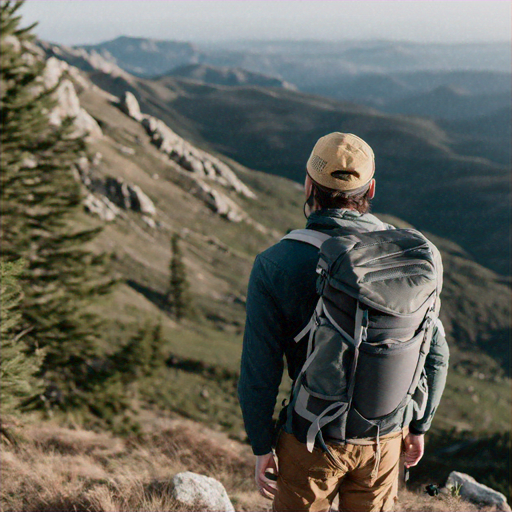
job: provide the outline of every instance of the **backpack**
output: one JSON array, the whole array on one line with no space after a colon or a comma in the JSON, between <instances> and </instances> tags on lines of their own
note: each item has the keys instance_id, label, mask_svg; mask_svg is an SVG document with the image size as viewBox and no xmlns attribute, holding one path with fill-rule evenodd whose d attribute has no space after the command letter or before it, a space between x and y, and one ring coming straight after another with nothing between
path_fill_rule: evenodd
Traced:
<instances>
[{"instance_id":1,"label":"backpack","mask_svg":"<svg viewBox=\"0 0 512 512\"><path fill-rule=\"evenodd\" d=\"M405 408L413 401L418 417L422 417L426 406L427 392L424 364L430 348L433 326L439 307L439 295L442 283L442 265L438 250L418 231L411 229L390 229L382 231L360 232L353 230L343 236L332 236L309 229L292 231L282 239L301 241L319 247L317 290L319 298L314 312L306 326L294 338L296 342L308 344L305 362L294 384L287 412L287 431L291 432L312 451L316 443L329 452L323 437L344 443L348 439L375 437L403 428Z\"/></svg>"}]
</instances>

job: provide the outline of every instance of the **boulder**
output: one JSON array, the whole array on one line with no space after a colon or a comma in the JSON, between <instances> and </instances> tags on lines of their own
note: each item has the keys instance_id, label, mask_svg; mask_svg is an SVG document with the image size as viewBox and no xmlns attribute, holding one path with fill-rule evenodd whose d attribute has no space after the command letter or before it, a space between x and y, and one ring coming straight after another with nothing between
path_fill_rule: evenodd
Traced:
<instances>
[{"instance_id":1,"label":"boulder","mask_svg":"<svg viewBox=\"0 0 512 512\"><path fill-rule=\"evenodd\" d=\"M129 185L128 190L130 195L131 205L131 209L136 212L142 213L143 215L147 215L152 216L156 215L156 209L154 204L152 200L141 190L139 186L135 185Z\"/></svg>"},{"instance_id":2,"label":"boulder","mask_svg":"<svg viewBox=\"0 0 512 512\"><path fill-rule=\"evenodd\" d=\"M113 221L117 216L120 210L114 204L105 197L100 198L93 195L94 194L89 193L83 201L84 207L89 213L96 215L103 220L108 222Z\"/></svg>"},{"instance_id":3,"label":"boulder","mask_svg":"<svg viewBox=\"0 0 512 512\"><path fill-rule=\"evenodd\" d=\"M135 97L130 91L126 91L121 101L120 106L121 110L134 119L139 122L141 122L143 117L140 108L138 101Z\"/></svg>"},{"instance_id":4,"label":"boulder","mask_svg":"<svg viewBox=\"0 0 512 512\"><path fill-rule=\"evenodd\" d=\"M156 220L155 222L154 218L143 215L141 220L151 228L154 229L156 229L157 225Z\"/></svg>"},{"instance_id":5,"label":"boulder","mask_svg":"<svg viewBox=\"0 0 512 512\"><path fill-rule=\"evenodd\" d=\"M210 512L234 512L234 508L223 485L215 479L187 471L178 474L172 479L173 487L173 498L182 504L188 507L194 507L194 510L204 510Z\"/></svg>"},{"instance_id":6,"label":"boulder","mask_svg":"<svg viewBox=\"0 0 512 512\"><path fill-rule=\"evenodd\" d=\"M69 69L69 65L65 62L54 57L51 57L47 59L43 77L45 88L50 89L57 85L63 73Z\"/></svg>"},{"instance_id":7,"label":"boulder","mask_svg":"<svg viewBox=\"0 0 512 512\"><path fill-rule=\"evenodd\" d=\"M508 512L512 510L503 494L483 484L479 483L472 477L466 474L452 471L449 476L446 483L446 488L452 488L460 485L460 494L461 498L479 505L484 506L495 507L496 510Z\"/></svg>"},{"instance_id":8,"label":"boulder","mask_svg":"<svg viewBox=\"0 0 512 512\"><path fill-rule=\"evenodd\" d=\"M118 206L126 210L130 210L150 216L156 215L156 209L154 204L150 198L136 185L132 185L128 183L121 178L107 177L104 183L104 192L108 199Z\"/></svg>"},{"instance_id":9,"label":"boulder","mask_svg":"<svg viewBox=\"0 0 512 512\"><path fill-rule=\"evenodd\" d=\"M74 123L78 133L86 135L88 139L98 139L102 137L103 133L99 125L95 119L84 109L81 107L75 119Z\"/></svg>"},{"instance_id":10,"label":"boulder","mask_svg":"<svg viewBox=\"0 0 512 512\"><path fill-rule=\"evenodd\" d=\"M226 196L200 180L196 179L195 181L195 185L189 189L192 194L193 195L204 202L211 210L230 221L235 222L241 222L246 216L236 203Z\"/></svg>"}]
</instances>

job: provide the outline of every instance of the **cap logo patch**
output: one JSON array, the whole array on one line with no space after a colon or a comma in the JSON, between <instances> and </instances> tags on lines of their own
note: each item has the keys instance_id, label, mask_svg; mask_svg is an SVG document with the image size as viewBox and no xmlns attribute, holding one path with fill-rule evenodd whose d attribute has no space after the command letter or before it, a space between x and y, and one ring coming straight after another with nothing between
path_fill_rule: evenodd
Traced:
<instances>
[{"instance_id":1,"label":"cap logo patch","mask_svg":"<svg viewBox=\"0 0 512 512\"><path fill-rule=\"evenodd\" d=\"M328 162L316 155L314 155L310 161L310 164L313 169L317 172L322 172L327 164L327 163Z\"/></svg>"}]
</instances>

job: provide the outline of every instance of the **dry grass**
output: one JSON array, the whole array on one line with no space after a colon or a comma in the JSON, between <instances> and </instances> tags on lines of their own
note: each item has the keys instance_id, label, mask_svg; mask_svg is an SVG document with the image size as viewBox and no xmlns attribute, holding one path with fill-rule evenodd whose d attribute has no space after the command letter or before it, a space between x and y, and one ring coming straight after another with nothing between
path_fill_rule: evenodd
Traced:
<instances>
[{"instance_id":1,"label":"dry grass","mask_svg":"<svg viewBox=\"0 0 512 512\"><path fill-rule=\"evenodd\" d=\"M46 423L42 426L25 428L18 436L22 437L16 445L3 444L1 471L1 512L159 512L188 510L172 499L170 483L176 473L187 470L214 477L223 483L237 510L268 510L268 502L257 494L248 475L252 475L252 458L247 448L214 431L208 432L203 428L186 421L175 421L145 434L139 439L119 439L103 433L69 429Z\"/></svg>"},{"instance_id":2,"label":"dry grass","mask_svg":"<svg viewBox=\"0 0 512 512\"><path fill-rule=\"evenodd\" d=\"M237 511L270 511L270 502L259 496L252 482L253 458L248 447L230 439L224 434L191 421L147 418L145 432L139 439L119 439L108 434L61 427L47 422L34 426L17 429L18 442L14 444L3 442L1 472L1 512L134 512L199 511L198 507L189 510L173 500L171 493L171 479L176 473L187 470L214 477L223 483ZM483 509L445 494L433 498L422 492L401 489L397 512L471 512Z\"/></svg>"},{"instance_id":3,"label":"dry grass","mask_svg":"<svg viewBox=\"0 0 512 512\"><path fill-rule=\"evenodd\" d=\"M436 497L431 497L421 491L416 492L404 489L399 492L399 499L396 508L396 512L487 512L493 512L497 509L491 508L482 508L468 502L452 496L444 492Z\"/></svg>"}]
</instances>

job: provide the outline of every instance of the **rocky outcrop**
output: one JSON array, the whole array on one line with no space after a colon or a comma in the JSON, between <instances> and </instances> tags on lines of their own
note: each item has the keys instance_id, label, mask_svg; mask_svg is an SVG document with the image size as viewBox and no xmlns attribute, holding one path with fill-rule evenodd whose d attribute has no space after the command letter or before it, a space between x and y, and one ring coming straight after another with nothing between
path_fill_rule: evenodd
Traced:
<instances>
[{"instance_id":1,"label":"rocky outcrop","mask_svg":"<svg viewBox=\"0 0 512 512\"><path fill-rule=\"evenodd\" d=\"M187 507L194 507L195 510L206 510L214 512L234 512L235 510L231 502L223 485L215 479L187 471L175 475L172 481L173 487L172 495L175 500Z\"/></svg>"},{"instance_id":2,"label":"rocky outcrop","mask_svg":"<svg viewBox=\"0 0 512 512\"><path fill-rule=\"evenodd\" d=\"M221 185L249 198L255 198L255 194L244 184L228 166L212 155L196 147L178 135L161 120L153 116L142 114L137 100L133 94L127 91L121 101L121 109L128 115L142 124L148 133L155 146L183 169L194 174L198 177L217 182Z\"/></svg>"},{"instance_id":3,"label":"rocky outcrop","mask_svg":"<svg viewBox=\"0 0 512 512\"><path fill-rule=\"evenodd\" d=\"M120 77L129 80L133 77L114 63L107 60L94 50L89 52L81 48L74 48L63 45L57 45L38 40L38 45L45 53L48 58L54 57L67 63L71 66L87 72L94 71L100 71L103 73L108 74L114 77Z\"/></svg>"},{"instance_id":4,"label":"rocky outcrop","mask_svg":"<svg viewBox=\"0 0 512 512\"><path fill-rule=\"evenodd\" d=\"M199 180L195 180L195 188L190 190L193 195L203 201L212 211L229 220L235 222L241 222L245 217L244 212L240 209L236 203L223 194L204 183Z\"/></svg>"},{"instance_id":5,"label":"rocky outcrop","mask_svg":"<svg viewBox=\"0 0 512 512\"><path fill-rule=\"evenodd\" d=\"M255 194L242 182L228 166L215 157L191 144L178 135L161 120L155 117L141 113L139 104L133 93L126 91L120 103L120 109L129 116L142 124L156 147L177 165L179 174L176 179L179 185L197 198L204 202L212 211L233 222L240 222L248 217L239 206L224 193L213 187L213 182L247 197L255 199Z\"/></svg>"},{"instance_id":6,"label":"rocky outcrop","mask_svg":"<svg viewBox=\"0 0 512 512\"><path fill-rule=\"evenodd\" d=\"M249 221L250 219L244 211L232 200L225 194L220 192L211 186L202 179L192 173L179 169L173 178L173 182L181 188L200 200L210 209L215 213L230 221L234 222Z\"/></svg>"},{"instance_id":7,"label":"rocky outcrop","mask_svg":"<svg viewBox=\"0 0 512 512\"><path fill-rule=\"evenodd\" d=\"M474 478L466 474L453 471L450 474L446 483L446 488L450 489L459 489L459 493L461 498L469 501L481 506L492 507L496 510L507 512L512 510L506 500L506 497L501 493L492 489L485 485L477 482Z\"/></svg>"},{"instance_id":8,"label":"rocky outcrop","mask_svg":"<svg viewBox=\"0 0 512 512\"><path fill-rule=\"evenodd\" d=\"M89 192L83 202L85 210L90 213L97 215L101 219L107 222L113 221L117 217L119 213L119 208L114 204L107 198L103 196L97 196Z\"/></svg>"},{"instance_id":9,"label":"rocky outcrop","mask_svg":"<svg viewBox=\"0 0 512 512\"><path fill-rule=\"evenodd\" d=\"M106 197L118 206L124 209L133 211L144 215L153 216L156 214L156 209L154 204L150 198L136 185L130 184L121 178L107 177L104 183Z\"/></svg>"},{"instance_id":10,"label":"rocky outcrop","mask_svg":"<svg viewBox=\"0 0 512 512\"><path fill-rule=\"evenodd\" d=\"M120 178L108 176L103 178L94 169L101 161L101 154L97 153L90 162L86 157L80 158L76 164L77 179L86 187L88 193L84 201L84 206L87 211L98 216L105 221L112 221L119 215L121 210L129 210L141 214L143 222L154 229L157 225L155 219L157 212L154 203L142 190L139 186L130 183Z\"/></svg>"},{"instance_id":11,"label":"rocky outcrop","mask_svg":"<svg viewBox=\"0 0 512 512\"><path fill-rule=\"evenodd\" d=\"M99 138L103 135L100 127L93 117L89 114L81 107L73 82L65 76L71 77L72 73L68 64L54 57L52 57L47 60L43 78L45 88L50 89L59 84L55 92L55 96L57 100L57 104L49 114L49 119L52 124L59 126L66 117L73 117L77 135L84 135L90 138Z\"/></svg>"},{"instance_id":12,"label":"rocky outcrop","mask_svg":"<svg viewBox=\"0 0 512 512\"><path fill-rule=\"evenodd\" d=\"M129 116L137 121L142 122L143 118L138 101L135 97L131 92L127 91L125 94L120 106L123 111Z\"/></svg>"}]
</instances>

